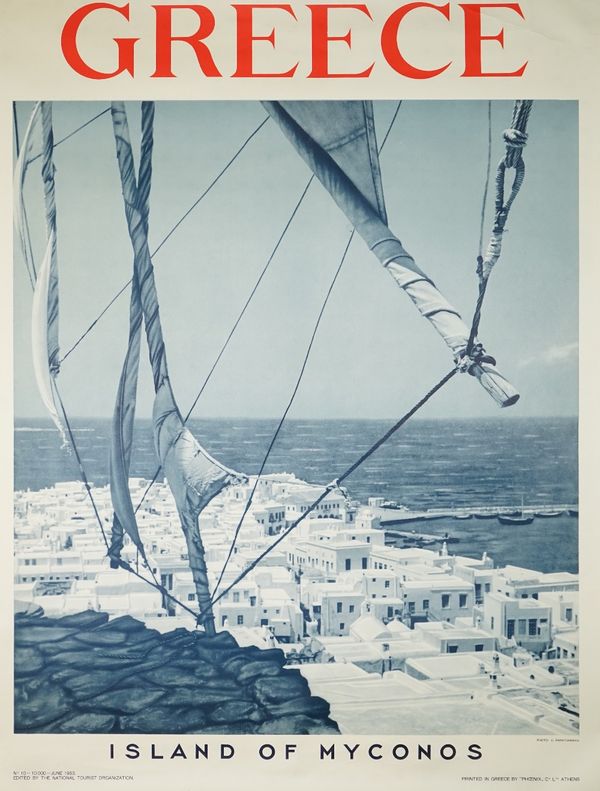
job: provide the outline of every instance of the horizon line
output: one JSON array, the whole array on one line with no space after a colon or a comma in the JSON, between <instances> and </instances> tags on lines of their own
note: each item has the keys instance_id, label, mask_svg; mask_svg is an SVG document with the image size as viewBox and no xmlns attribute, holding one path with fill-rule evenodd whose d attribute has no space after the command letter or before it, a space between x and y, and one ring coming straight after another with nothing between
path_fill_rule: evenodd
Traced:
<instances>
[{"instance_id":1,"label":"horizon line","mask_svg":"<svg viewBox=\"0 0 600 791\"><path fill-rule=\"evenodd\" d=\"M512 420L517 419L579 419L579 413L525 415L503 412L496 415L464 416L457 415L453 416L445 416L415 417L411 418L411 422L423 421L446 420L484 421L507 417ZM394 421L398 419L398 415L388 416L343 416L339 417L325 416L301 416L287 417L285 422L304 421L349 421L356 420L379 421ZM197 420L237 420L242 421L265 420L279 420L281 415L246 416L238 415L205 415L196 417L192 416L186 422ZM71 415L70 420L111 420L113 415ZM46 416L14 415L13 422L29 420L45 421L53 425L51 418ZM135 421L152 421L152 415L135 416Z\"/></svg>"}]
</instances>

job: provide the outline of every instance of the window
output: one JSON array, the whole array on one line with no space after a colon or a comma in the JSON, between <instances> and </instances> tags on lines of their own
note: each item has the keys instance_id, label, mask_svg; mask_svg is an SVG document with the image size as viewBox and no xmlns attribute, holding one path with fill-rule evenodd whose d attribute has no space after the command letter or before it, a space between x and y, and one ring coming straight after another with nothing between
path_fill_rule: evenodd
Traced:
<instances>
[{"instance_id":1,"label":"window","mask_svg":"<svg viewBox=\"0 0 600 791\"><path fill-rule=\"evenodd\" d=\"M532 596L533 599L538 600L539 596L537 592L535 593L533 593Z\"/></svg>"},{"instance_id":2,"label":"window","mask_svg":"<svg viewBox=\"0 0 600 791\"><path fill-rule=\"evenodd\" d=\"M364 557L361 560L361 565L362 569L367 569L368 565L368 558Z\"/></svg>"},{"instance_id":3,"label":"window","mask_svg":"<svg viewBox=\"0 0 600 791\"><path fill-rule=\"evenodd\" d=\"M224 626L226 622L227 618L226 614L221 617L221 625Z\"/></svg>"},{"instance_id":4,"label":"window","mask_svg":"<svg viewBox=\"0 0 600 791\"><path fill-rule=\"evenodd\" d=\"M425 611L429 609L430 603L429 599L424 599L423 602L423 610Z\"/></svg>"},{"instance_id":5,"label":"window","mask_svg":"<svg viewBox=\"0 0 600 791\"><path fill-rule=\"evenodd\" d=\"M351 559L346 559L345 562L345 570L351 570Z\"/></svg>"},{"instance_id":6,"label":"window","mask_svg":"<svg viewBox=\"0 0 600 791\"><path fill-rule=\"evenodd\" d=\"M239 592L233 592L233 602L236 603L240 601L240 596Z\"/></svg>"},{"instance_id":7,"label":"window","mask_svg":"<svg viewBox=\"0 0 600 791\"><path fill-rule=\"evenodd\" d=\"M491 584L489 583L485 583L485 587L484 589L486 593L490 592L491 588Z\"/></svg>"},{"instance_id":8,"label":"window","mask_svg":"<svg viewBox=\"0 0 600 791\"><path fill-rule=\"evenodd\" d=\"M442 608L448 608L450 603L450 594L442 594L441 599L441 604Z\"/></svg>"},{"instance_id":9,"label":"window","mask_svg":"<svg viewBox=\"0 0 600 791\"><path fill-rule=\"evenodd\" d=\"M355 609L355 605L351 604L350 604L348 609L349 611L349 613L354 613Z\"/></svg>"},{"instance_id":10,"label":"window","mask_svg":"<svg viewBox=\"0 0 600 791\"><path fill-rule=\"evenodd\" d=\"M474 649L477 652L482 652L484 649L484 644L475 644Z\"/></svg>"},{"instance_id":11,"label":"window","mask_svg":"<svg viewBox=\"0 0 600 791\"><path fill-rule=\"evenodd\" d=\"M345 628L345 624L344 622L340 622L339 628L341 629L339 630L344 630Z\"/></svg>"},{"instance_id":12,"label":"window","mask_svg":"<svg viewBox=\"0 0 600 791\"><path fill-rule=\"evenodd\" d=\"M573 617L573 612L572 608L566 608L565 613L565 620L568 622L572 621Z\"/></svg>"},{"instance_id":13,"label":"window","mask_svg":"<svg viewBox=\"0 0 600 791\"><path fill-rule=\"evenodd\" d=\"M464 609L467 605L467 594L459 594L459 607Z\"/></svg>"},{"instance_id":14,"label":"window","mask_svg":"<svg viewBox=\"0 0 600 791\"><path fill-rule=\"evenodd\" d=\"M388 607L387 610L387 616L388 618L392 618L393 616L393 609L392 607Z\"/></svg>"},{"instance_id":15,"label":"window","mask_svg":"<svg viewBox=\"0 0 600 791\"><path fill-rule=\"evenodd\" d=\"M384 588L388 589L390 586L390 580L385 580L384 584Z\"/></svg>"},{"instance_id":16,"label":"window","mask_svg":"<svg viewBox=\"0 0 600 791\"><path fill-rule=\"evenodd\" d=\"M506 635L508 639L512 638L514 634L515 630L515 621L514 619L511 619L507 620L507 630Z\"/></svg>"},{"instance_id":17,"label":"window","mask_svg":"<svg viewBox=\"0 0 600 791\"><path fill-rule=\"evenodd\" d=\"M415 602L411 602L408 602L408 610L410 614L414 614L415 612Z\"/></svg>"},{"instance_id":18,"label":"window","mask_svg":"<svg viewBox=\"0 0 600 791\"><path fill-rule=\"evenodd\" d=\"M537 619L529 619L528 622L528 634L529 636L533 636L537 635Z\"/></svg>"},{"instance_id":19,"label":"window","mask_svg":"<svg viewBox=\"0 0 600 791\"><path fill-rule=\"evenodd\" d=\"M268 618L262 618L260 624L262 626L268 626L269 620L268 622Z\"/></svg>"},{"instance_id":20,"label":"window","mask_svg":"<svg viewBox=\"0 0 600 791\"><path fill-rule=\"evenodd\" d=\"M244 621L244 616L242 615L238 615L237 618L237 624L239 625L243 625Z\"/></svg>"},{"instance_id":21,"label":"window","mask_svg":"<svg viewBox=\"0 0 600 791\"><path fill-rule=\"evenodd\" d=\"M493 631L495 622L494 616L491 616L490 621L490 627Z\"/></svg>"},{"instance_id":22,"label":"window","mask_svg":"<svg viewBox=\"0 0 600 791\"><path fill-rule=\"evenodd\" d=\"M458 649L458 645L452 645L448 644L447 647L447 653L457 653Z\"/></svg>"},{"instance_id":23,"label":"window","mask_svg":"<svg viewBox=\"0 0 600 791\"><path fill-rule=\"evenodd\" d=\"M337 602L336 605L336 611L337 613L341 613L343 610L343 603L341 602Z\"/></svg>"}]
</instances>

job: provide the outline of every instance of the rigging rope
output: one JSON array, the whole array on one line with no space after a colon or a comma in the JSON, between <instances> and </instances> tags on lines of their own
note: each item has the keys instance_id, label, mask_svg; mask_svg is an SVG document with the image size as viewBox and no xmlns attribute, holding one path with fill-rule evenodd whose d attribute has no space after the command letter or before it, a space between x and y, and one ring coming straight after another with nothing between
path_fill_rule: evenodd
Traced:
<instances>
[{"instance_id":1,"label":"rigging rope","mask_svg":"<svg viewBox=\"0 0 600 791\"><path fill-rule=\"evenodd\" d=\"M175 231L190 214L208 194L238 157L254 137L265 125L269 119L268 115L253 131L246 139L231 158L214 178L201 194L186 211L169 231L151 254L151 261ZM61 360L61 364L73 352L94 328L112 306L133 282L130 278L115 294L103 309L88 327L70 347Z\"/></svg>"},{"instance_id":2,"label":"rigging rope","mask_svg":"<svg viewBox=\"0 0 600 791\"><path fill-rule=\"evenodd\" d=\"M295 399L301 383L324 312L347 255L355 233L353 228L320 310L304 357L298 377L287 405L277 426L261 463L256 479L239 521L236 527L230 548L213 593L213 599L224 576L228 564L231 558L244 520L251 506L261 477L269 457ZM380 154L385 146L396 120L403 101L399 100L378 152Z\"/></svg>"},{"instance_id":3,"label":"rigging rope","mask_svg":"<svg viewBox=\"0 0 600 791\"><path fill-rule=\"evenodd\" d=\"M95 115L63 137L53 143L53 147L54 149L77 134L98 119L110 111L110 106ZM40 158L41 154L38 154L30 159L29 162L33 162Z\"/></svg>"},{"instance_id":4,"label":"rigging rope","mask_svg":"<svg viewBox=\"0 0 600 791\"><path fill-rule=\"evenodd\" d=\"M311 176L284 227L267 261L240 312L218 353L184 419L184 425L188 421L193 411L204 391L226 349L261 283L275 256L312 183L315 176ZM162 466L158 466L156 472L148 485L135 509L136 514L143 503L152 487L156 482L162 470Z\"/></svg>"},{"instance_id":5,"label":"rigging rope","mask_svg":"<svg viewBox=\"0 0 600 791\"><path fill-rule=\"evenodd\" d=\"M487 152L486 173L482 199L482 204L480 218L480 225L478 249L478 258L482 258L483 254L483 241L488 192L489 190L489 183L491 172L492 131L491 104L491 100L487 101L487 119L488 129Z\"/></svg>"},{"instance_id":6,"label":"rigging rope","mask_svg":"<svg viewBox=\"0 0 600 791\"><path fill-rule=\"evenodd\" d=\"M60 406L63 419L74 454L78 465L80 476L85 488L91 504L101 532L103 540L107 549L109 548L109 542L90 486L73 432L56 380L53 380L54 390Z\"/></svg>"},{"instance_id":7,"label":"rigging rope","mask_svg":"<svg viewBox=\"0 0 600 791\"><path fill-rule=\"evenodd\" d=\"M14 101L12 102L13 118L13 122L15 134L15 148L17 157L19 156L20 150L20 144L18 122L17 111L16 106L16 102Z\"/></svg>"},{"instance_id":8,"label":"rigging rope","mask_svg":"<svg viewBox=\"0 0 600 791\"><path fill-rule=\"evenodd\" d=\"M496 191L495 200L495 217L491 235L485 255L479 254L477 259L478 295L466 351L466 357L472 356L479 328L482 307L490 274L501 254L502 240L511 207L519 192L525 177L525 165L522 155L522 150L527 142L528 136L526 130L533 102L532 100L516 100L514 105L511 126L503 132L503 136L506 147L505 154L498 164L495 182ZM515 168L515 174L509 197L505 200L504 182L506 170Z\"/></svg>"},{"instance_id":9,"label":"rigging rope","mask_svg":"<svg viewBox=\"0 0 600 791\"><path fill-rule=\"evenodd\" d=\"M59 388L55 377L51 377L52 387L60 408L67 434L77 462L80 476L90 502L105 545L108 551L110 545L104 527L85 469ZM186 611L193 615L199 623L202 618L198 613L176 598L163 586L159 583L153 570L144 555L144 562L153 579L149 579L132 568L127 562L121 560L118 565L160 592L165 597L175 602ZM53 165L51 159L52 152L56 145L49 144L42 153L46 160L45 165L53 174ZM15 114L15 132L17 147L17 157L19 153L18 132L16 126L16 112ZM149 171L144 171L143 178L146 183L150 175ZM30 250L31 242L28 223L26 229ZM55 211L52 200L48 208L51 215ZM47 131L48 140L51 140L51 129ZM34 290L36 282L32 279L31 285ZM33 251L31 256L33 265Z\"/></svg>"},{"instance_id":10,"label":"rigging rope","mask_svg":"<svg viewBox=\"0 0 600 791\"><path fill-rule=\"evenodd\" d=\"M500 227L500 236L503 231L510 208L523 181L523 176L517 178L520 172L524 174L521 152L527 138L525 129L531 108L532 101L516 101L513 113L512 128L505 131L504 138L507 146L506 154L497 169L502 172L502 182L497 176L496 215L494 233ZM312 512L327 496L330 491L340 487L341 483L353 473L419 410L425 405L427 401L458 373L468 370L463 359L457 360L455 367L451 370L438 382L377 441L337 478L332 481L302 514L287 528L218 595L213 595L212 604L215 604L243 579ZM483 283L483 294L481 286L471 327L466 357L473 355L474 340L477 333L488 276L479 275ZM516 167L517 173L509 199L505 204L503 198L503 175L506 167ZM484 352L480 344L475 353L480 357Z\"/></svg>"},{"instance_id":11,"label":"rigging rope","mask_svg":"<svg viewBox=\"0 0 600 791\"><path fill-rule=\"evenodd\" d=\"M478 270L480 281L480 292L472 322L467 354L472 352L481 315L481 310L489 273L499 256L501 238L509 211L523 182L524 174L524 164L522 158L522 149L528 139L525 130L532 102L528 100L515 102L512 127L503 134L508 149L498 168L496 182L496 216L488 253L492 250L492 256L488 261L489 271L484 270L484 262L479 255ZM213 594L212 604L216 603L244 578L278 545L336 488L374 453L420 409L458 372L465 369L459 362L440 380L377 441L324 490L302 514L266 549L250 564L219 594L215 595L225 570L225 565ZM297 392L316 334L321 319L353 237L353 230L318 317L296 386L264 459L263 468ZM102 523L92 495L58 388L53 382L68 431L80 468L81 473L105 541L108 546ZM141 575L123 560L120 565L131 573L162 592L164 596L176 602L185 610L193 615L200 624L203 619L203 612L199 614L178 600L157 582L154 571L148 566L154 579L154 583ZM509 199L504 203L504 172L507 167L514 167L516 172ZM103 312L104 313L129 284L126 285ZM393 124L400 108L400 102L392 119ZM390 131L390 126L381 147L385 144ZM226 564L232 554L235 537ZM249 507L247 503L242 520ZM256 489L259 472L252 494Z\"/></svg>"},{"instance_id":12,"label":"rigging rope","mask_svg":"<svg viewBox=\"0 0 600 791\"><path fill-rule=\"evenodd\" d=\"M288 527L254 560L225 588L212 600L213 606L255 568L260 562L267 555L291 533L328 495L332 490L336 488L372 455L422 407L426 404L429 399L447 383L460 370L457 366L452 369L439 381L408 411L377 441L337 478L329 484L304 512Z\"/></svg>"},{"instance_id":13,"label":"rigging rope","mask_svg":"<svg viewBox=\"0 0 600 791\"><path fill-rule=\"evenodd\" d=\"M272 450L294 401L302 380L323 315L336 282L347 256L355 232L354 229L350 235L342 256L322 304L305 353L298 377L287 404L267 448L245 507L236 527L231 545L214 590L213 597L218 589L234 550L236 542L244 520L252 504L260 479Z\"/></svg>"}]
</instances>

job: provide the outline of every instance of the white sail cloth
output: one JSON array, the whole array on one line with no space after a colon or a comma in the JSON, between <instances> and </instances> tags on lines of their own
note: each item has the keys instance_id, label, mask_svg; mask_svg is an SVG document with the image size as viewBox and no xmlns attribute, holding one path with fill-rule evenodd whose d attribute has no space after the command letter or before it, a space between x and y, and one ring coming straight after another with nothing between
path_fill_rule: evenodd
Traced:
<instances>
[{"instance_id":1,"label":"white sail cloth","mask_svg":"<svg viewBox=\"0 0 600 791\"><path fill-rule=\"evenodd\" d=\"M427 318L446 343L457 360L466 352L469 339L469 330L459 314L441 294L430 279L419 267L387 225L387 221L371 104L364 101L266 101L262 104L348 218L358 233L401 288L406 292L422 315ZM468 368L501 406L512 405L519 397L513 386L488 362L473 365Z\"/></svg>"},{"instance_id":2,"label":"white sail cloth","mask_svg":"<svg viewBox=\"0 0 600 791\"><path fill-rule=\"evenodd\" d=\"M200 608L210 612L210 595L203 548L198 526L199 512L230 482L246 480L244 476L220 464L203 449L186 427L174 397L169 378L153 269L147 238L147 210L143 207L148 195L140 177L139 187L136 180L126 112L123 102L113 102L112 116L127 222L134 253L134 273L132 285L129 350L135 360L134 344L139 342L142 315L145 328L156 395L153 413L154 436L157 453L176 503L186 541ZM127 532L134 529L135 517L124 472L128 466L122 458L115 460L111 470L111 490L116 514ZM126 401L135 404L134 367L125 361L120 386L116 413L124 416L127 410ZM123 454L124 449L119 447L120 426L113 422L114 455Z\"/></svg>"},{"instance_id":3,"label":"white sail cloth","mask_svg":"<svg viewBox=\"0 0 600 791\"><path fill-rule=\"evenodd\" d=\"M43 403L65 442L65 429L56 404L53 382L59 371L59 303L55 187L53 153L54 146L52 120L52 107L50 102L38 102L35 106L26 130L15 168L14 187L14 223L16 235L34 288L31 330L33 365L36 383ZM36 270L29 234L24 196L24 191L27 172L32 160L42 159L42 174L47 233L47 239L41 266Z\"/></svg>"},{"instance_id":4,"label":"white sail cloth","mask_svg":"<svg viewBox=\"0 0 600 791\"><path fill-rule=\"evenodd\" d=\"M460 315L440 293L388 227L370 102L339 102L335 101L313 102L263 102L264 106L345 214L369 247L403 290L408 294L421 313L430 321L456 356L467 347L469 332Z\"/></svg>"}]
</instances>

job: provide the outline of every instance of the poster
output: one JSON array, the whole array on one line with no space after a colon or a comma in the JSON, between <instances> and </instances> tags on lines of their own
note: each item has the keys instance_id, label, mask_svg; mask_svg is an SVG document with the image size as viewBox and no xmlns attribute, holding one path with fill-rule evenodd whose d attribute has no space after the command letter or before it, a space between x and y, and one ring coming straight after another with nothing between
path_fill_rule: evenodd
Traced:
<instances>
[{"instance_id":1,"label":"poster","mask_svg":"<svg viewBox=\"0 0 600 791\"><path fill-rule=\"evenodd\" d=\"M42 733L43 725L16 734L13 721L12 606L3 608L2 783L64 787L190 788L199 783L221 790L277 782L291 788L405 782L412 788L512 787L594 788L597 784L598 686L594 677L595 548L593 494L595 460L595 215L598 157L595 147L598 14L592 2L490 4L478 14L478 3L409 6L384 2L326 8L321 3L258 7L210 2L185 8L140 2L96 9L76 2L3 2L2 134L3 370L4 525L16 524L14 492L37 486L16 481L23 470L22 442L43 416L27 354L31 301L23 265L12 223L15 128L22 140L35 101L53 100L58 141L105 110L111 101L126 101L135 158L139 145L140 100L156 100L156 132L149 220L150 238L158 245L197 196L266 116L257 101L373 99L380 162L390 227L468 322L477 291L476 261L489 132L492 136L490 181L482 253L490 236L495 170L515 99L534 99L525 149L526 176L510 214L501 257L490 279L481 334L502 371L521 391L517 423L561 415L579 418L579 495L570 498L567 463L549 480L564 498L535 501L541 514L555 505L580 511L577 560L581 595L580 696L565 696L556 721L549 719L545 695L504 706L511 725L489 723L490 699L517 668L516 651L481 650L492 664L482 675L485 686L467 680L464 687L482 694L465 705L456 684L415 659L407 685L427 681L439 690L420 706L400 695L404 730L382 700L374 728L364 713L338 734L270 735L267 727L254 734ZM311 174L280 130L273 106L269 125L228 188L215 187L216 206L176 250L183 270L172 278L157 273L169 359L182 401L191 402L197 382L186 374L201 350L217 349L226 327L254 283ZM448 351L376 262L366 269L364 244L356 239L339 285L345 299L333 297L309 368L299 418L378 418L377 428L393 425L448 369ZM252 325L237 336L255 348L232 346L228 375L207 397L206 414L214 420L279 418L352 226L322 189L317 193L296 233L296 253L287 252L282 282L268 286ZM108 112L56 149L56 198L71 210L57 215L59 250L78 265L66 266L60 340L88 324L131 271L132 257ZM74 416L109 418L127 340L127 297L111 330L98 336L78 366L64 372L66 398L79 404ZM496 408L474 380L464 376L431 407L431 419L486 420ZM348 670L347 691L359 690L358 679L400 685L391 650L388 665L335 661ZM546 535L556 530L552 572L563 573L573 546L573 523L559 530L551 515L534 518L533 526ZM33 246L43 248L46 230L39 184L32 173L26 187L39 203L31 209ZM4 602L15 601L12 530L3 531ZM531 554L519 563L508 552L503 564L536 569L536 539L522 540L527 525L514 525L516 548ZM512 470L506 498L494 470L493 501L520 511L519 473ZM150 416L152 380L148 367L140 373L139 415ZM44 476L56 457L42 440L28 450ZM516 430L508 453L529 451L536 442L535 430ZM420 628L407 603L390 619L413 631ZM414 350L398 349L394 331L420 339ZM566 450L560 443L537 454L547 463ZM189 36L201 24L201 46L168 39ZM302 446L292 435L287 455L278 457L290 472L290 445L300 457ZM211 317L195 335L185 315ZM337 459L339 436L332 436L323 460ZM405 464L397 490L411 505ZM377 479L366 480L360 498L378 495ZM210 253L220 267L190 257L190 251ZM436 543L441 568L455 550ZM443 482L428 507L445 507ZM341 462L327 479L321 467L314 479L324 485L344 466ZM464 716L482 721L482 733L464 726ZM310 691L328 696L313 671ZM581 374L579 394L573 384L577 350ZM210 274L207 288L197 283L197 267ZM209 745L209 757L196 753L195 743ZM432 734L422 730L418 720L432 722ZM336 640L321 644L335 656ZM493 629L489 609L482 630ZM327 273L314 263L327 259ZM198 143L186 131L195 126ZM363 711L374 704L361 697ZM198 151L211 150L208 163Z\"/></svg>"}]
</instances>

